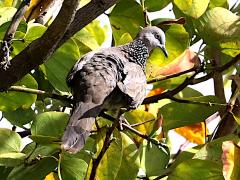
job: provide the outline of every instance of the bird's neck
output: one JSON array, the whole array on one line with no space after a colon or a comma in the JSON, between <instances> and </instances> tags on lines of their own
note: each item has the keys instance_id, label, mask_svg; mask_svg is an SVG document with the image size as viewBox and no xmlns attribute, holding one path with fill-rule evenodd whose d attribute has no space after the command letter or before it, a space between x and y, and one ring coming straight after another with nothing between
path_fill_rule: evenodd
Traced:
<instances>
[{"instance_id":1,"label":"bird's neck","mask_svg":"<svg viewBox=\"0 0 240 180\"><path fill-rule=\"evenodd\" d=\"M149 55L148 49L145 44L144 44L142 40L138 39L135 39L134 41L124 46L122 46L122 50L126 53L128 54L129 60L130 61L139 64L145 72L146 62Z\"/></svg>"}]
</instances>

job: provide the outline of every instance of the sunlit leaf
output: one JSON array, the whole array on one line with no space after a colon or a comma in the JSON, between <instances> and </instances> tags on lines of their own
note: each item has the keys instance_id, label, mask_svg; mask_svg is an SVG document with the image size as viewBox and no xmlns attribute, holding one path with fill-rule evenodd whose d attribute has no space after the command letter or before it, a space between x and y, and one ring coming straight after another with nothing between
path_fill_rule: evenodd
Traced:
<instances>
[{"instance_id":1,"label":"sunlit leaf","mask_svg":"<svg viewBox=\"0 0 240 180\"><path fill-rule=\"evenodd\" d=\"M206 135L208 135L208 128L207 130L203 122L202 122L200 123L199 123L192 125L187 126L178 128L175 129L176 132L184 137L189 141L197 144L204 144L205 142Z\"/></svg>"},{"instance_id":2,"label":"sunlit leaf","mask_svg":"<svg viewBox=\"0 0 240 180\"><path fill-rule=\"evenodd\" d=\"M63 179L77 179L84 179L87 169L87 164L84 160L67 156L63 156L61 162L61 175Z\"/></svg>"},{"instance_id":3,"label":"sunlit leaf","mask_svg":"<svg viewBox=\"0 0 240 180\"><path fill-rule=\"evenodd\" d=\"M15 132L8 129L2 128L0 128L0 154L5 153L15 152L19 152L20 151L21 143L21 137Z\"/></svg>"},{"instance_id":4,"label":"sunlit leaf","mask_svg":"<svg viewBox=\"0 0 240 180\"><path fill-rule=\"evenodd\" d=\"M122 159L121 166L119 170L117 175L116 180L131 179L135 179L137 175L140 166L140 162L138 149L135 144L126 134L122 133L119 134L121 134L123 153ZM131 164L131 166L128 165Z\"/></svg>"},{"instance_id":5,"label":"sunlit leaf","mask_svg":"<svg viewBox=\"0 0 240 180\"><path fill-rule=\"evenodd\" d=\"M159 111L159 115L162 114L164 119L163 122L163 126L164 130L168 130L171 129L188 125L192 125L192 124L204 121L207 118L219 110L220 106L215 105L211 106L208 106L200 104L191 104L172 102L162 107ZM204 96L200 97L188 98L188 100L197 102L214 103L219 103L219 100L214 96ZM198 110L201 109L201 111Z\"/></svg>"},{"instance_id":6,"label":"sunlit leaf","mask_svg":"<svg viewBox=\"0 0 240 180\"><path fill-rule=\"evenodd\" d=\"M96 179L115 179L120 169L123 155L122 142L121 136L119 131L114 131L114 138L111 142L109 147L108 147L101 160L96 171L96 175L95 176ZM96 142L96 147L97 151L95 155L97 157L98 157L104 145L105 138L106 134L106 128L101 128L100 132L99 130L98 132ZM93 165L93 161L91 160L90 165L89 163L87 174L85 179L89 179L91 174Z\"/></svg>"},{"instance_id":7,"label":"sunlit leaf","mask_svg":"<svg viewBox=\"0 0 240 180\"><path fill-rule=\"evenodd\" d=\"M209 142L205 145L197 152L196 153L193 157L195 159L208 160L220 164L218 165L222 165L221 157L223 152L222 149L222 143L226 141L230 141L237 142L239 141L239 138L237 136L233 135L228 135L230 136L225 136L217 139L210 142Z\"/></svg>"},{"instance_id":8,"label":"sunlit leaf","mask_svg":"<svg viewBox=\"0 0 240 180\"><path fill-rule=\"evenodd\" d=\"M22 126L30 122L34 119L36 115L32 109L31 108L27 109L18 108L18 109L14 110L16 111L11 111L3 112L3 116L10 122L12 123L10 124L16 125L20 127L24 127Z\"/></svg>"},{"instance_id":9,"label":"sunlit leaf","mask_svg":"<svg viewBox=\"0 0 240 180\"><path fill-rule=\"evenodd\" d=\"M135 37L140 29L140 26L144 27L144 18L143 11L141 5L136 2L137 1L127 0L122 0L115 6L110 15L110 22L112 27L114 40L115 40L116 44L120 44L118 42L121 37L124 33L129 33L133 39Z\"/></svg>"},{"instance_id":10,"label":"sunlit leaf","mask_svg":"<svg viewBox=\"0 0 240 180\"><path fill-rule=\"evenodd\" d=\"M32 104L36 101L38 95L34 94L25 93L21 92L12 91L10 92L4 92L0 93L0 110L3 111L10 111L17 110L15 109L22 107L20 108L26 109L30 108ZM25 76L14 85L35 89L39 88L38 87L37 83L35 80L32 76L28 74L28 75Z\"/></svg>"},{"instance_id":11,"label":"sunlit leaf","mask_svg":"<svg viewBox=\"0 0 240 180\"><path fill-rule=\"evenodd\" d=\"M142 123L142 122L155 119L155 118L152 114L142 110L133 110L135 111L130 111L125 113L124 115L126 119L127 119L130 124ZM153 122L149 122L140 125L134 128L144 134L150 134L152 130L152 128ZM133 137L136 142L141 143L143 139L138 136L134 134L133 133Z\"/></svg>"},{"instance_id":12,"label":"sunlit leaf","mask_svg":"<svg viewBox=\"0 0 240 180\"><path fill-rule=\"evenodd\" d=\"M228 9L229 9L229 7L228 0L210 0L209 7L209 8L213 9L211 8L218 7L222 7Z\"/></svg>"},{"instance_id":13,"label":"sunlit leaf","mask_svg":"<svg viewBox=\"0 0 240 180\"><path fill-rule=\"evenodd\" d=\"M198 30L199 34L204 40L206 42L211 45L215 47L220 47L224 53L229 54L227 55L233 56L237 55L240 51L239 49L240 39L240 31L239 16L238 16L234 14L230 11L224 8L218 7L212 9L207 11L199 20L195 22L195 25Z\"/></svg>"},{"instance_id":14,"label":"sunlit leaf","mask_svg":"<svg viewBox=\"0 0 240 180\"><path fill-rule=\"evenodd\" d=\"M48 174L44 179L45 180L55 180L54 175L54 173L52 172Z\"/></svg>"},{"instance_id":15,"label":"sunlit leaf","mask_svg":"<svg viewBox=\"0 0 240 180\"><path fill-rule=\"evenodd\" d=\"M233 114L234 119L235 119L238 124L239 126L240 124L240 117L236 115Z\"/></svg>"},{"instance_id":16,"label":"sunlit leaf","mask_svg":"<svg viewBox=\"0 0 240 180\"><path fill-rule=\"evenodd\" d=\"M119 40L119 41L116 42L116 45L123 45L128 43L132 41L133 40L130 34L128 33L124 33Z\"/></svg>"},{"instance_id":17,"label":"sunlit leaf","mask_svg":"<svg viewBox=\"0 0 240 180\"><path fill-rule=\"evenodd\" d=\"M61 137L63 133L69 118L69 117L66 113L60 112L55 112L51 111L53 112L48 112L42 113L36 116L36 120L33 121L33 123L31 127L31 131L32 135L40 135L53 137L57 138Z\"/></svg>"},{"instance_id":18,"label":"sunlit leaf","mask_svg":"<svg viewBox=\"0 0 240 180\"><path fill-rule=\"evenodd\" d=\"M191 0L193 1L185 0L174 0L174 2L181 11L185 14L194 18L199 18L206 10L208 6L210 0L200 0L202 1L196 0Z\"/></svg>"},{"instance_id":19,"label":"sunlit leaf","mask_svg":"<svg viewBox=\"0 0 240 180\"><path fill-rule=\"evenodd\" d=\"M195 159L191 159L186 161L185 161L177 166L174 170L168 177L169 180L189 179L200 180L205 179L218 180L222 180L224 179L222 175L222 166L212 161Z\"/></svg>"},{"instance_id":20,"label":"sunlit leaf","mask_svg":"<svg viewBox=\"0 0 240 180\"><path fill-rule=\"evenodd\" d=\"M68 73L72 67L80 57L79 49L74 41L70 39L58 49L44 65L45 66L41 66L42 69L47 78L54 87L59 90L65 92L70 92L70 91L66 83L66 78Z\"/></svg>"},{"instance_id":21,"label":"sunlit leaf","mask_svg":"<svg viewBox=\"0 0 240 180\"><path fill-rule=\"evenodd\" d=\"M50 157L46 157L40 160L36 160L34 163L28 164L24 164L14 168L10 173L7 179L23 180L41 180L45 178L50 172L54 171L57 166L57 162L54 158Z\"/></svg>"},{"instance_id":22,"label":"sunlit leaf","mask_svg":"<svg viewBox=\"0 0 240 180\"><path fill-rule=\"evenodd\" d=\"M225 141L224 143L223 141L222 147L223 153L221 159L222 159L223 167L223 174L224 178L228 180L233 179L238 179L240 175L240 149L239 145L238 145L231 141Z\"/></svg>"},{"instance_id":23,"label":"sunlit leaf","mask_svg":"<svg viewBox=\"0 0 240 180\"><path fill-rule=\"evenodd\" d=\"M0 9L0 25L1 25L6 22L11 20L13 16L17 10L16 8L10 7L3 7L1 8ZM0 6L1 7L1 3Z\"/></svg>"},{"instance_id":24,"label":"sunlit leaf","mask_svg":"<svg viewBox=\"0 0 240 180\"><path fill-rule=\"evenodd\" d=\"M168 163L170 158L170 154L168 150L169 149L164 149L163 147L150 143L145 140L144 140L140 148L141 154L141 168L144 170L148 177L150 176L157 175L161 170L165 169Z\"/></svg>"},{"instance_id":25,"label":"sunlit leaf","mask_svg":"<svg viewBox=\"0 0 240 180\"><path fill-rule=\"evenodd\" d=\"M78 32L73 36L74 40L80 41L82 43L86 46L88 47L92 50L94 50L100 47L105 40L106 38L106 34L107 28L106 26L102 27L99 21L95 20L94 20L84 28Z\"/></svg>"},{"instance_id":26,"label":"sunlit leaf","mask_svg":"<svg viewBox=\"0 0 240 180\"><path fill-rule=\"evenodd\" d=\"M170 3L170 0L146 0L144 1L145 7L149 12L155 11L158 11L162 9Z\"/></svg>"},{"instance_id":27,"label":"sunlit leaf","mask_svg":"<svg viewBox=\"0 0 240 180\"><path fill-rule=\"evenodd\" d=\"M23 164L26 157L26 155L22 153L17 153L11 152L9 153L0 153L0 166L3 166L12 167L20 165L22 162Z\"/></svg>"}]
</instances>

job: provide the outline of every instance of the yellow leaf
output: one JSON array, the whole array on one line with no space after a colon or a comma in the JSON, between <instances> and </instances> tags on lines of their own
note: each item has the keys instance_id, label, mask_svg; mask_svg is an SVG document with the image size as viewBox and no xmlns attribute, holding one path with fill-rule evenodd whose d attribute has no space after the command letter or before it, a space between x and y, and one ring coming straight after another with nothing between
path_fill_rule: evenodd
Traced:
<instances>
[{"instance_id":1,"label":"yellow leaf","mask_svg":"<svg viewBox=\"0 0 240 180\"><path fill-rule=\"evenodd\" d=\"M55 180L54 175L54 173L52 172L50 173L46 176L44 180Z\"/></svg>"},{"instance_id":2,"label":"yellow leaf","mask_svg":"<svg viewBox=\"0 0 240 180\"><path fill-rule=\"evenodd\" d=\"M238 145L231 141L225 141L227 142L223 142L222 146L222 150L223 152L221 157L223 165L223 175L225 179L226 180L228 180L239 179L240 175L240 149L239 145Z\"/></svg>"},{"instance_id":3,"label":"yellow leaf","mask_svg":"<svg viewBox=\"0 0 240 180\"><path fill-rule=\"evenodd\" d=\"M205 126L203 122L202 122L200 123L199 123L192 125L182 127L178 128L175 129L176 132L184 137L189 141L197 144L204 144L205 142L205 134L209 134L208 133L208 129L205 130ZM206 133L205 132L206 130Z\"/></svg>"}]
</instances>

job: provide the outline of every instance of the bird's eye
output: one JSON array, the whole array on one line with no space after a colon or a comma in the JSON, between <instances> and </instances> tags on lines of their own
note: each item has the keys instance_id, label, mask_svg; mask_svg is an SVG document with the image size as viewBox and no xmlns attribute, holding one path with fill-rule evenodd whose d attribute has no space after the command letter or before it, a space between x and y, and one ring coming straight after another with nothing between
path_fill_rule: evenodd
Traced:
<instances>
[{"instance_id":1,"label":"bird's eye","mask_svg":"<svg viewBox=\"0 0 240 180\"><path fill-rule=\"evenodd\" d=\"M160 39L160 36L157 34L155 34L155 38L158 39Z\"/></svg>"}]
</instances>

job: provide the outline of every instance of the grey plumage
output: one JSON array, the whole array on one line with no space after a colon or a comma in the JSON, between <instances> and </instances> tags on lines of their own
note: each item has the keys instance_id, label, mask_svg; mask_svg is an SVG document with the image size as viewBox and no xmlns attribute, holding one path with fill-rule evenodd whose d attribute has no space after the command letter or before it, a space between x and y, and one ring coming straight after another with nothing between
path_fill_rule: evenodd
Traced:
<instances>
[{"instance_id":1,"label":"grey plumage","mask_svg":"<svg viewBox=\"0 0 240 180\"><path fill-rule=\"evenodd\" d=\"M156 27L145 27L138 35L133 42L122 46L102 49L88 53L79 60L74 66L68 76L67 82L72 91L75 104L68 125L62 138L62 148L71 153L75 153L82 149L85 143L86 139L89 135L96 117L104 110L118 111L121 108L135 109L142 103L146 95L146 88L145 65L150 52L157 47L161 48L167 57L167 52L165 48L165 36L162 30Z\"/></svg>"}]
</instances>

